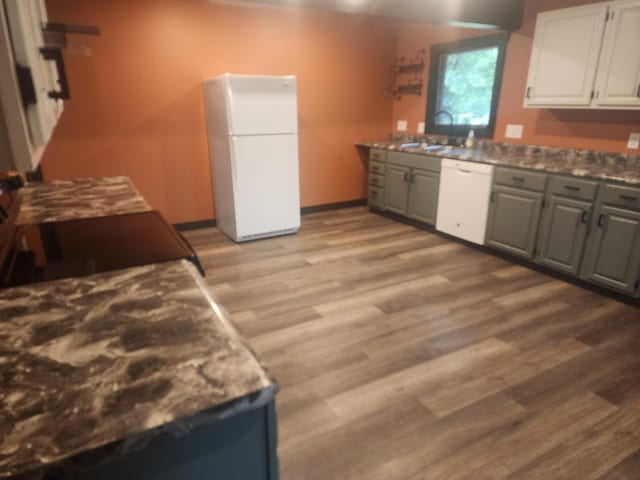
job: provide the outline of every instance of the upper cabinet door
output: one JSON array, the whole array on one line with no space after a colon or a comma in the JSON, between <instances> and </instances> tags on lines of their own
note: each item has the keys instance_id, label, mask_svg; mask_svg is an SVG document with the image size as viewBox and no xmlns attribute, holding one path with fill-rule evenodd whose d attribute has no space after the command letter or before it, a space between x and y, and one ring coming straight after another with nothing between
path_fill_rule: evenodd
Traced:
<instances>
[{"instance_id":1,"label":"upper cabinet door","mask_svg":"<svg viewBox=\"0 0 640 480\"><path fill-rule=\"evenodd\" d=\"M606 4L600 3L540 13L537 18L525 100L525 106L581 106L586 107L590 105L608 8Z\"/></svg>"},{"instance_id":2,"label":"upper cabinet door","mask_svg":"<svg viewBox=\"0 0 640 480\"><path fill-rule=\"evenodd\" d=\"M45 59L40 50L44 45L42 26L47 22L47 18L44 0L3 0L0 10L0 99L3 107L0 112L4 117L0 123L6 129L7 149L0 161L0 169L14 169L25 172L36 168L49 141L63 109L63 101L49 95L59 89L59 78L53 62ZM20 89L16 71L19 67L23 81Z\"/></svg>"},{"instance_id":3,"label":"upper cabinet door","mask_svg":"<svg viewBox=\"0 0 640 480\"><path fill-rule=\"evenodd\" d=\"M36 102L26 107L26 114L31 134L33 146L42 146L48 143L54 128L62 111L62 101L49 97L49 92L57 89L58 77L53 68L52 62L45 60L40 52L40 48L44 46L42 27L47 21L46 7L43 0L30 0L26 1L8 0L5 4L10 28L14 57L17 64L30 70L35 92Z\"/></svg>"},{"instance_id":4,"label":"upper cabinet door","mask_svg":"<svg viewBox=\"0 0 640 480\"><path fill-rule=\"evenodd\" d=\"M612 4L605 34L598 73L596 89L596 104L600 106L624 107L640 107L640 0L617 2Z\"/></svg>"}]
</instances>

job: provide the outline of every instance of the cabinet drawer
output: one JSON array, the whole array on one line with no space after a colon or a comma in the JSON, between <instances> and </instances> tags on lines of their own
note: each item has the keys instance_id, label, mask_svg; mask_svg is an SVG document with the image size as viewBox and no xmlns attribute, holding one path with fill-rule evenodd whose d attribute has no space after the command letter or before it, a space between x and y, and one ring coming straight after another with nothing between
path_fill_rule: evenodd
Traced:
<instances>
[{"instance_id":1,"label":"cabinet drawer","mask_svg":"<svg viewBox=\"0 0 640 480\"><path fill-rule=\"evenodd\" d=\"M598 186L597 182L590 181L567 177L552 176L550 180L550 191L551 193L567 197L585 200L595 200L597 192Z\"/></svg>"},{"instance_id":2,"label":"cabinet drawer","mask_svg":"<svg viewBox=\"0 0 640 480\"><path fill-rule=\"evenodd\" d=\"M385 177L382 175L370 174L369 177L369 184L372 186L381 187L379 188L384 188L385 181Z\"/></svg>"},{"instance_id":3,"label":"cabinet drawer","mask_svg":"<svg viewBox=\"0 0 640 480\"><path fill-rule=\"evenodd\" d=\"M525 171L523 170L498 167L495 172L495 183L501 185L541 192L544 192L546 188L547 175Z\"/></svg>"},{"instance_id":4,"label":"cabinet drawer","mask_svg":"<svg viewBox=\"0 0 640 480\"><path fill-rule=\"evenodd\" d=\"M393 163L411 168L417 168L434 172L441 172L441 166L442 158L435 156L424 155L390 151L388 153L387 160L389 163Z\"/></svg>"},{"instance_id":5,"label":"cabinet drawer","mask_svg":"<svg viewBox=\"0 0 640 480\"><path fill-rule=\"evenodd\" d=\"M384 174L386 170L386 165L384 162L374 161L370 161L369 164L369 174L371 174L384 175Z\"/></svg>"},{"instance_id":6,"label":"cabinet drawer","mask_svg":"<svg viewBox=\"0 0 640 480\"><path fill-rule=\"evenodd\" d=\"M605 204L613 205L625 208L636 209L636 210L640 209L640 189L637 188L606 184L605 186L604 201Z\"/></svg>"},{"instance_id":7,"label":"cabinet drawer","mask_svg":"<svg viewBox=\"0 0 640 480\"><path fill-rule=\"evenodd\" d=\"M369 160L373 160L383 162L386 160L387 151L382 149L375 149L371 148L369 154Z\"/></svg>"},{"instance_id":8,"label":"cabinet drawer","mask_svg":"<svg viewBox=\"0 0 640 480\"><path fill-rule=\"evenodd\" d=\"M373 186L369 186L368 193L368 204L372 207L380 209L384 209L384 199L385 195L384 193L384 189L377 187Z\"/></svg>"}]
</instances>

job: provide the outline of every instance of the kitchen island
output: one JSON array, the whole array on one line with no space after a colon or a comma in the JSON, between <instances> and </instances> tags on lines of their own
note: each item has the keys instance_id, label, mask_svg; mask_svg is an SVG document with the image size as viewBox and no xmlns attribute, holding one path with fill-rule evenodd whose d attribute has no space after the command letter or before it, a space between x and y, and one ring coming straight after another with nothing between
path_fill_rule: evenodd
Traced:
<instances>
[{"instance_id":1,"label":"kitchen island","mask_svg":"<svg viewBox=\"0 0 640 480\"><path fill-rule=\"evenodd\" d=\"M16 221L16 225L28 225L62 221L150 211L151 208L132 183L128 177L120 176L119 177L91 178L68 180L57 180L42 182L30 182L20 190L22 203L19 215Z\"/></svg>"},{"instance_id":2,"label":"kitchen island","mask_svg":"<svg viewBox=\"0 0 640 480\"><path fill-rule=\"evenodd\" d=\"M188 261L176 261L0 291L0 360L2 364L0 478L163 479L217 478L232 479L278 479L274 398L278 387L237 332L193 266Z\"/></svg>"}]
</instances>

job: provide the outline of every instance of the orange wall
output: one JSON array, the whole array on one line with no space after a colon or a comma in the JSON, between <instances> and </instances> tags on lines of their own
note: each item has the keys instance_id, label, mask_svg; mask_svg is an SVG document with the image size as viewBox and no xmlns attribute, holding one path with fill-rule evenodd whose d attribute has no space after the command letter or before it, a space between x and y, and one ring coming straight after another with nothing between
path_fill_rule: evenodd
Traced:
<instances>
[{"instance_id":1,"label":"orange wall","mask_svg":"<svg viewBox=\"0 0 640 480\"><path fill-rule=\"evenodd\" d=\"M523 26L519 31L512 33L508 45L494 140L499 141L621 152L635 153L639 150L626 150L626 143L630 132L640 132L640 111L595 111L556 109L524 109L523 103L536 16L538 12L594 2L582 0L526 0ZM398 55L413 56L418 48L426 48L428 54L430 45L454 40L458 38L481 35L487 33L466 29L457 29L418 23L407 23L400 26L398 44ZM395 103L393 115L393 129L398 119L409 120L409 133L415 133L418 122L424 121L426 109L426 92L422 97L408 96ZM506 139L503 134L508 123L524 125L524 137L520 140ZM427 85L428 65L424 73L424 80Z\"/></svg>"},{"instance_id":2,"label":"orange wall","mask_svg":"<svg viewBox=\"0 0 640 480\"><path fill-rule=\"evenodd\" d=\"M42 162L45 179L64 179L91 176L128 175L152 206L163 212L172 223L211 219L214 215L201 84L202 80L227 72L250 74L296 74L298 82L301 201L306 206L365 198L366 181L365 167L352 143L359 139L387 138L393 103L386 91L389 67L395 57L397 30L395 21L312 10L227 6L204 0L48 0L49 16L52 21L98 25L103 35L89 41L93 52L91 57L66 55L72 95Z\"/></svg>"}]
</instances>

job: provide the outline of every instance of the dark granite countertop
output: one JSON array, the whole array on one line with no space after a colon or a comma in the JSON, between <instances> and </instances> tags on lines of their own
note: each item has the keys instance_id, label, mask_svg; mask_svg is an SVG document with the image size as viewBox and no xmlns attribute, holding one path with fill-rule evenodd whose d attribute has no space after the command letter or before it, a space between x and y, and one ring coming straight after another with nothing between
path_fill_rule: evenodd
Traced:
<instances>
[{"instance_id":1,"label":"dark granite countertop","mask_svg":"<svg viewBox=\"0 0 640 480\"><path fill-rule=\"evenodd\" d=\"M239 334L192 265L184 260L0 291L0 361L2 370L0 396L0 477L40 478L51 465L63 471L78 471L78 465L99 464L140 448L161 434L183 435L196 428L242 411L263 406L273 399L277 386Z\"/></svg>"},{"instance_id":2,"label":"dark granite countertop","mask_svg":"<svg viewBox=\"0 0 640 480\"><path fill-rule=\"evenodd\" d=\"M476 141L477 148L471 149L456 148L425 151L421 147L403 148L399 142L372 141L356 142L358 146L451 158L468 161L487 163L497 165L529 169L609 181L640 185L640 155L630 155L573 149L569 149L513 144L504 144L486 141Z\"/></svg>"},{"instance_id":3,"label":"dark granite countertop","mask_svg":"<svg viewBox=\"0 0 640 480\"><path fill-rule=\"evenodd\" d=\"M31 182L20 190L22 201L21 209L16 224L23 225L61 221L85 218L90 218L129 213L133 213L152 210L134 186L128 177L91 178L65 181Z\"/></svg>"}]
</instances>

